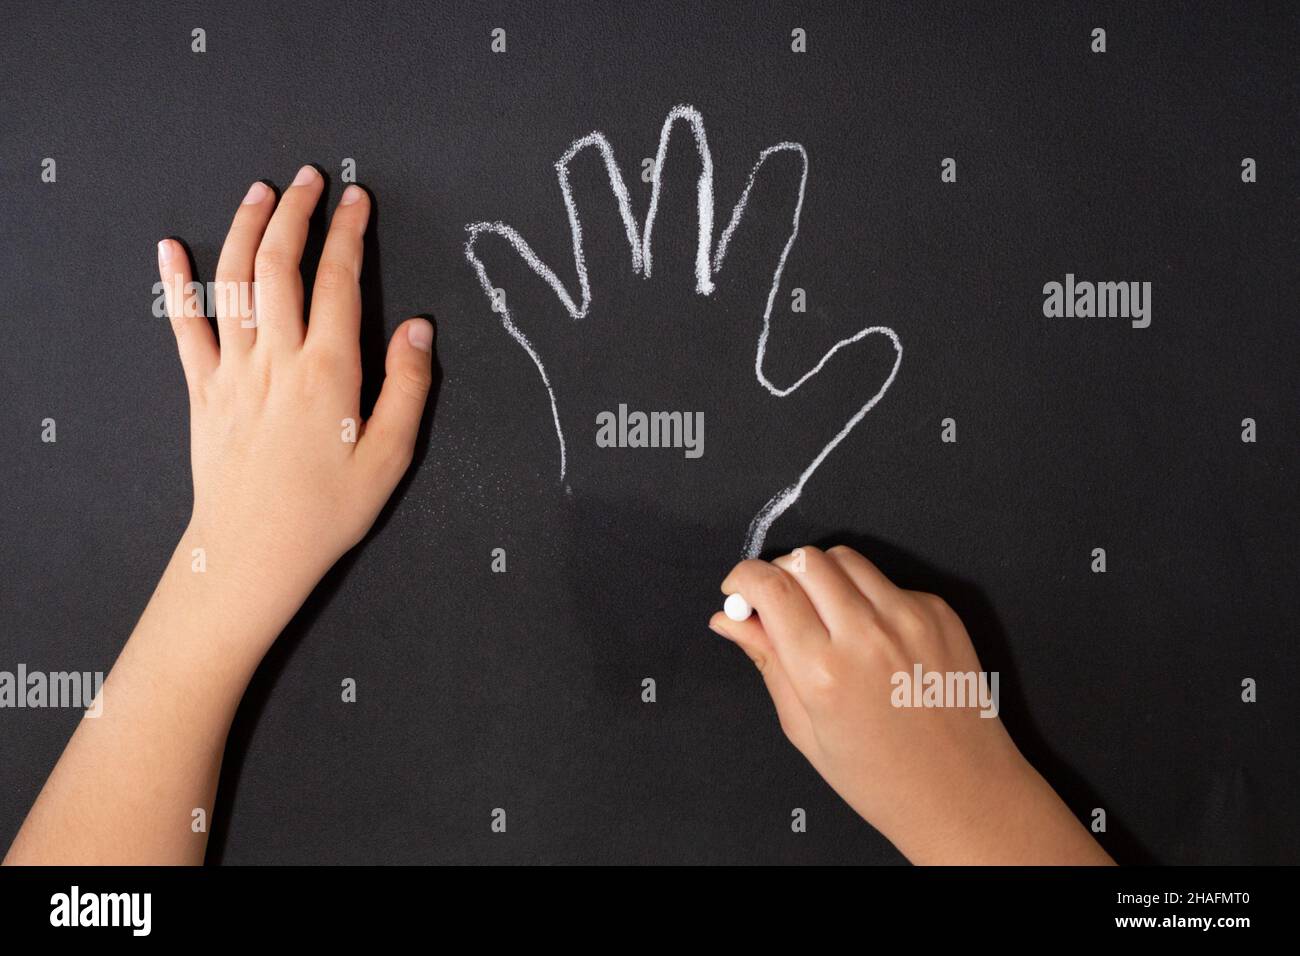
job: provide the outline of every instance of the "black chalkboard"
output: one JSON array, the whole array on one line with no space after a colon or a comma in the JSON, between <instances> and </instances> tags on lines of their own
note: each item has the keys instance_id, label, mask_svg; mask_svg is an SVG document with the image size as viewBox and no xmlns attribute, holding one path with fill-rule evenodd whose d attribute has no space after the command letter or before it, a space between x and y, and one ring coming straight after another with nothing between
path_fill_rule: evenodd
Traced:
<instances>
[{"instance_id":1,"label":"black chalkboard","mask_svg":"<svg viewBox=\"0 0 1300 956\"><path fill-rule=\"evenodd\" d=\"M208 858L223 863L448 862L899 862L901 857L837 798L784 739L753 666L704 626L758 509L795 479L886 380L898 353L886 334L868 335L786 399L765 391L754 372L765 303L808 164L799 228L774 298L764 372L778 389L795 381L838 341L875 325L894 331L903 355L894 381L766 533L765 554L807 543L851 543L904 585L939 592L963 615L985 666L1002 674L1003 716L1017 742L1082 819L1106 809L1105 845L1122 862L1298 862L1297 544L1297 252L1297 12L1291 4L706 4L682 3L360 4L32 4L6 11L0 38L0 442L0 668L107 670L148 598L190 509L186 394L168 327L152 314L156 240L178 235L210 280L229 217L253 178L285 184L301 162L317 163L336 202L348 160L376 200L365 277L367 368L377 372L388 332L412 313L435 317L441 378L414 467L370 538L331 573L264 662L238 714L225 764ZM566 468L538 366L503 327L466 255L468 223L507 223L578 298L571 233L555 162L592 130L611 146L639 230L652 196L643 173L679 105L661 176L650 273L637 261L595 141L566 168L583 235L592 306L577 321L499 234L480 233L473 249L548 371L565 435ZM79 717L52 709L0 711L0 843L8 844ZM698 292L696 116L708 139L716 245L763 149L790 143L767 158L710 295ZM597 447L596 415L620 409L704 414L704 450ZM1045 315L1045 284L1149 281L1149 320ZM490 831L493 808L508 810L508 832ZM357 703L340 701L342 679L357 681ZM792 809L807 811L807 833L791 832ZM45 418L57 420L57 443L40 440Z\"/></svg>"}]
</instances>

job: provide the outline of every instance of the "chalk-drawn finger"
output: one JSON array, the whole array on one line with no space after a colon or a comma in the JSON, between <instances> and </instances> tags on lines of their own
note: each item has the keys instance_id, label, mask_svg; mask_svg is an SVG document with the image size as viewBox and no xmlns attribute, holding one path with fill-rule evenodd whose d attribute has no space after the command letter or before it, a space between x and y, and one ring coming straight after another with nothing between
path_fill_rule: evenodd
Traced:
<instances>
[{"instance_id":1,"label":"chalk-drawn finger","mask_svg":"<svg viewBox=\"0 0 1300 956\"><path fill-rule=\"evenodd\" d=\"M317 269L313 288L311 312L306 335L307 346L353 357L359 355L359 335L361 311L361 299L359 282L363 257L363 236L368 222L370 206L369 198L362 188L354 184L346 188L333 215Z\"/></svg>"},{"instance_id":2,"label":"chalk-drawn finger","mask_svg":"<svg viewBox=\"0 0 1300 956\"><path fill-rule=\"evenodd\" d=\"M255 298L253 285L254 261L257 250L276 205L274 192L261 181L251 185L234 217L222 249L214 277L216 298L215 309L220 339L221 362L234 361L247 353L256 340L255 317Z\"/></svg>"},{"instance_id":3,"label":"chalk-drawn finger","mask_svg":"<svg viewBox=\"0 0 1300 956\"><path fill-rule=\"evenodd\" d=\"M813 607L826 626L832 638L861 634L864 627L872 623L874 613L866 598L847 575L839 563L816 547L804 546L790 554L775 558L772 563L788 573L804 591Z\"/></svg>"},{"instance_id":4,"label":"chalk-drawn finger","mask_svg":"<svg viewBox=\"0 0 1300 956\"><path fill-rule=\"evenodd\" d=\"M192 395L207 375L220 364L217 344L197 294L189 289L192 274L187 252L175 239L164 239L158 245L158 261L160 276L164 286L164 299L187 382Z\"/></svg>"},{"instance_id":5,"label":"chalk-drawn finger","mask_svg":"<svg viewBox=\"0 0 1300 956\"><path fill-rule=\"evenodd\" d=\"M384 383L357 450L362 460L384 479L394 484L409 465L412 458L418 429L432 382L432 364L433 326L424 318L413 318L400 325L391 338L386 357Z\"/></svg>"},{"instance_id":6,"label":"chalk-drawn finger","mask_svg":"<svg viewBox=\"0 0 1300 956\"><path fill-rule=\"evenodd\" d=\"M711 258L714 227L713 162L702 117L692 106L680 105L670 111L663 125L653 168L651 198L646 217L642 241L643 270L647 276L656 275L672 279L693 274L696 292L707 295L713 291ZM678 123L686 123L692 135L694 148L682 137L673 138L672 134Z\"/></svg>"},{"instance_id":7,"label":"chalk-drawn finger","mask_svg":"<svg viewBox=\"0 0 1300 956\"><path fill-rule=\"evenodd\" d=\"M800 144L787 142L764 149L752 168L746 185L726 222L719 224L721 229L711 265L719 289L725 293L737 293L749 303L755 320L771 314L775 297L782 292L787 263L795 250L808 172L807 153Z\"/></svg>"},{"instance_id":8,"label":"chalk-drawn finger","mask_svg":"<svg viewBox=\"0 0 1300 956\"><path fill-rule=\"evenodd\" d=\"M574 141L554 165L568 226L574 282L561 281L555 268L545 263L517 230L502 222L478 222L467 225L466 257L475 271L490 306L511 334L536 358L535 349L528 343L546 328L524 329L513 309L509 287L526 290L536 281L550 290L544 301L556 301L568 318L575 321L587 317L592 297L587 261L588 245L587 232L580 220L573 179L581 176L586 194L588 177L594 183L592 196L602 196L606 189L611 195L608 204L617 215L621 237L612 244L628 256L631 273L643 272L641 234L632 210L629 190L609 142L597 131ZM559 271L567 273L568 262L560 264ZM602 165L605 184L600 186ZM525 278L522 283L507 280Z\"/></svg>"},{"instance_id":9,"label":"chalk-drawn finger","mask_svg":"<svg viewBox=\"0 0 1300 956\"><path fill-rule=\"evenodd\" d=\"M810 659L828 643L829 635L825 625L816 612L804 591L789 573L767 562L756 560L746 560L737 565L722 583L723 594L741 593L755 610L777 654L787 669L797 674L803 671Z\"/></svg>"},{"instance_id":10,"label":"chalk-drawn finger","mask_svg":"<svg viewBox=\"0 0 1300 956\"><path fill-rule=\"evenodd\" d=\"M734 622L721 612L716 612L710 622L710 629L738 645L759 671L776 709L782 730L801 752L814 741L809 717L759 620L753 617L741 622Z\"/></svg>"},{"instance_id":11,"label":"chalk-drawn finger","mask_svg":"<svg viewBox=\"0 0 1300 956\"><path fill-rule=\"evenodd\" d=\"M254 271L257 309L258 347L278 351L299 347L303 340L303 287L300 264L307 237L310 216L323 191L323 178L309 165L301 168L282 198L267 227L254 259Z\"/></svg>"},{"instance_id":12,"label":"chalk-drawn finger","mask_svg":"<svg viewBox=\"0 0 1300 956\"><path fill-rule=\"evenodd\" d=\"M828 549L826 556L837 564L856 587L879 612L886 615L891 614L904 599L903 592L870 561L855 550L841 545Z\"/></svg>"},{"instance_id":13,"label":"chalk-drawn finger","mask_svg":"<svg viewBox=\"0 0 1300 956\"><path fill-rule=\"evenodd\" d=\"M576 284L569 280L567 256L554 264L572 288L581 310L583 301L589 301L596 311L591 320L603 323L620 320L619 310L611 308L612 302L642 272L640 227L632 208L631 194L644 196L650 188L644 181L647 170L628 169L626 180L609 143L597 132L574 142L554 165L566 214L571 217L569 234L572 239L572 223L578 223L581 248L574 251L574 262L581 262L580 274L575 273Z\"/></svg>"}]
</instances>

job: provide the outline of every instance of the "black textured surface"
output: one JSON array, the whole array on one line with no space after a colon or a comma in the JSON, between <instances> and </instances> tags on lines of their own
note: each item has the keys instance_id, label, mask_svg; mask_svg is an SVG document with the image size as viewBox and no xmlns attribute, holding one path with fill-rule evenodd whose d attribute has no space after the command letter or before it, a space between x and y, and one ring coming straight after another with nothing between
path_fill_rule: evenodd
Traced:
<instances>
[{"instance_id":1,"label":"black textured surface","mask_svg":"<svg viewBox=\"0 0 1300 956\"><path fill-rule=\"evenodd\" d=\"M692 294L694 162L684 128L673 141L650 281L633 276L603 174L589 158L573 166L595 299L589 320L568 325L546 290L486 239L483 252L574 407L706 410L705 459L593 448L594 428L570 430L572 494L564 493L545 393L529 357L500 329L463 255L466 222L504 219L572 284L568 229L552 165L573 139L597 128L611 139L642 215L650 192L638 175L673 104L701 110L714 156L719 229L760 149L787 139L806 146L811 166L801 232L785 273L767 362L773 379L788 383L838 338L875 322L895 328L906 350L897 382L771 531L770 549L839 540L858 546L904 585L941 592L965 618L985 667L1002 671L1003 715L1017 741L1080 815L1107 808L1106 846L1123 862L1300 862L1297 589L1297 15L1292 4L1136 5L734 4L322 5L314 14L276 3L128 5L10 4L0 42L0 481L0 669L108 669L149 595L189 512L186 399L168 327L150 314L157 239L180 236L210 280L230 215L253 178L285 184L302 162L319 164L337 201L340 162L351 156L378 209L365 276L369 354L410 313L435 316L443 378L425 449L379 531L330 575L256 675L231 736L209 858L226 863L509 861L898 862L898 854L847 809L784 740L752 665L704 627L751 518L884 378L891 355L884 344L819 383L817 400L779 403L759 391L752 370L765 270L739 257L709 299ZM78 718L66 710L0 710L0 843L7 846ZM1153 282L1153 324L1043 318L1041 286L1065 276ZM780 247L781 178L770 205L754 205L753 255ZM795 285L808 291L807 315L781 313ZM957 419L959 444L940 444L939 420ZM791 28L808 30L809 53L790 53ZM508 834L489 832L492 808L508 809ZM1089 52L1092 27L1107 28L1108 53ZM489 30L507 29L508 53L489 52ZM507 548L509 573L490 573L492 548ZM1242 678L1259 681L1259 703L1240 703ZM939 182L944 156L959 160L958 183ZM791 808L808 810L808 833L790 833ZM40 443L42 418L58 420L58 444ZM1089 572L1092 548L1107 549L1108 574ZM342 678L358 680L358 703L339 702ZM1240 442L1242 418L1257 419L1259 443ZM641 678L657 680L658 703L640 703ZM1244 156L1258 160L1259 182L1240 182ZM58 183L40 182L42 158L57 159ZM207 30L207 53L190 53L192 28Z\"/></svg>"}]
</instances>

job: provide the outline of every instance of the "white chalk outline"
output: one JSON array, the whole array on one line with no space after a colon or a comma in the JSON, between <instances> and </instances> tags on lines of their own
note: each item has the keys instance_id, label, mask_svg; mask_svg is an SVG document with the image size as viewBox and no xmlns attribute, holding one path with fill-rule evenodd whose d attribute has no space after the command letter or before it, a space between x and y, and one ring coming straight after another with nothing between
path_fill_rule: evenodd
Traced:
<instances>
[{"instance_id":1,"label":"white chalk outline","mask_svg":"<svg viewBox=\"0 0 1300 956\"><path fill-rule=\"evenodd\" d=\"M743 550L745 557L758 557L770 526L798 499L808 479L888 390L895 378L902 360L902 345L895 331L885 326L869 326L833 345L813 367L787 388L779 388L768 379L762 367L770 331L771 313L787 258L798 234L808 174L808 157L803 145L787 141L762 149L710 262L714 214L713 165L701 114L692 106L682 104L670 109L662 127L653 172L651 196L643 232L633 214L629 192L606 136L596 130L573 142L554 166L568 216L581 301L576 304L560 279L538 256L514 228L500 221L469 223L465 254L496 312L495 289L473 247L482 233L498 234L510 242L526 264L549 285L573 321L587 317L591 296L582 240L582 229L569 183L568 166L581 150L594 147L601 155L622 218L630 248L633 271L650 277L652 269L651 239L663 178L663 169L672 128L678 119L689 122L701 163L697 189L698 236L695 267L697 293L708 296L714 291L713 277L720 271L732 236L743 215L758 173L770 155L787 151L797 152L801 161L801 179L790 232L773 275L755 351L755 372L758 383L777 398L787 397L818 373L838 351L876 333L888 337L895 349L895 362L883 385L845 424L791 485L774 495L751 520ZM560 450L560 479L562 483L567 471L566 445L554 391L542 360L525 334L517 327L506 303L498 311L503 326L533 360L547 391Z\"/></svg>"}]
</instances>

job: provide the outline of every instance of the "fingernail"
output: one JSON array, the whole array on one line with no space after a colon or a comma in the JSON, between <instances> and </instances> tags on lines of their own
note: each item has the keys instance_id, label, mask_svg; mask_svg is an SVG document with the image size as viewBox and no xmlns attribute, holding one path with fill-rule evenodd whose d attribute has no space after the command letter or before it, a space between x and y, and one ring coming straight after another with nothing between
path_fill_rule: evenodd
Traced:
<instances>
[{"instance_id":1,"label":"fingernail","mask_svg":"<svg viewBox=\"0 0 1300 956\"><path fill-rule=\"evenodd\" d=\"M408 326L408 340L413 347L424 352L431 351L433 336L433 326L425 319L415 319Z\"/></svg>"},{"instance_id":2,"label":"fingernail","mask_svg":"<svg viewBox=\"0 0 1300 956\"><path fill-rule=\"evenodd\" d=\"M173 257L175 253L175 244L169 239L163 239L158 244L158 260L160 265L166 265Z\"/></svg>"},{"instance_id":3,"label":"fingernail","mask_svg":"<svg viewBox=\"0 0 1300 956\"><path fill-rule=\"evenodd\" d=\"M268 192L268 188L264 183L257 181L251 185L242 201L242 204L254 204L263 200Z\"/></svg>"},{"instance_id":4,"label":"fingernail","mask_svg":"<svg viewBox=\"0 0 1300 956\"><path fill-rule=\"evenodd\" d=\"M312 183L318 176L317 170L310 165L306 165L299 170L294 180L292 185L297 186L303 186Z\"/></svg>"},{"instance_id":5,"label":"fingernail","mask_svg":"<svg viewBox=\"0 0 1300 956\"><path fill-rule=\"evenodd\" d=\"M340 201L340 205L345 206L353 204L361 198L363 191L360 187L354 184L347 187L342 194Z\"/></svg>"},{"instance_id":6,"label":"fingernail","mask_svg":"<svg viewBox=\"0 0 1300 956\"><path fill-rule=\"evenodd\" d=\"M730 639L728 635L714 624L710 623L709 625L709 629L720 636L725 638Z\"/></svg>"}]
</instances>

